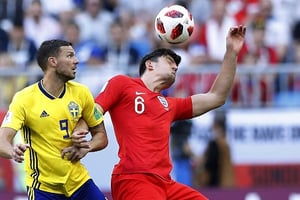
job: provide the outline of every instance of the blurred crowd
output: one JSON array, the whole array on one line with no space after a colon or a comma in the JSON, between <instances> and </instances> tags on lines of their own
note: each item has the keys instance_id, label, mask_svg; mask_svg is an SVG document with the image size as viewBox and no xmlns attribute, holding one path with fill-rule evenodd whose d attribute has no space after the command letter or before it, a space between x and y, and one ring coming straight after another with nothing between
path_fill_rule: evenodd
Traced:
<instances>
[{"instance_id":1,"label":"blurred crowd","mask_svg":"<svg viewBox=\"0 0 300 200\"><path fill-rule=\"evenodd\" d=\"M196 126L192 120L186 120L174 122L171 127L171 153L173 164L173 168L172 175L177 181L195 188L211 187L218 188L231 188L236 187L236 177L232 158L230 144L229 146L227 135L228 131L227 126L226 111L219 109L213 112L213 118L210 125L209 131L210 135L207 139L207 143L204 147L203 152L196 154L191 141L191 135L195 133L193 126Z\"/></svg>"},{"instance_id":2,"label":"blurred crowd","mask_svg":"<svg viewBox=\"0 0 300 200\"><path fill-rule=\"evenodd\" d=\"M36 67L35 54L42 41L55 38L65 39L72 42L80 62L78 70L93 69L110 69L119 73L136 74L138 63L141 57L147 52L158 47L169 47L181 54L182 60L179 70L195 69L210 65L219 65L222 61L226 46L225 38L229 27L234 25L245 24L247 28L247 40L237 62L246 69L255 68L269 68L288 63L299 65L300 61L300 1L296 0L153 0L149 1L131 0L26 0L1 0L0 5L0 68L12 68L18 71ZM290 91L300 91L300 74L288 74L283 77L272 73L253 77L253 74L247 74L236 78L231 97L231 104L238 106L266 106L275 98L274 93L282 89ZM179 45L172 45L162 42L154 32L154 20L156 15L162 7L172 4L179 4L188 8L194 17L195 25L194 32L188 41ZM197 92L203 92L207 91L215 77L215 73L202 75L190 73L180 77L175 89L176 95L187 95ZM1 96L8 96L8 102L16 89L24 87L28 80L21 78L12 81L1 77ZM191 81L186 82L187 78Z\"/></svg>"}]
</instances>

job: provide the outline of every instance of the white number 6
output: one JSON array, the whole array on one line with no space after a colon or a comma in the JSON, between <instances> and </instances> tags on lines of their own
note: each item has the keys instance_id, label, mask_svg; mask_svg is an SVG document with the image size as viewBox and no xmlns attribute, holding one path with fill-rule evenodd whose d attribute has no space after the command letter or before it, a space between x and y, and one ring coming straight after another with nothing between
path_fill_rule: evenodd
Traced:
<instances>
[{"instance_id":1,"label":"white number 6","mask_svg":"<svg viewBox=\"0 0 300 200\"><path fill-rule=\"evenodd\" d=\"M145 109L144 100L141 96L137 96L135 99L135 111L137 114L141 114L143 113Z\"/></svg>"}]
</instances>

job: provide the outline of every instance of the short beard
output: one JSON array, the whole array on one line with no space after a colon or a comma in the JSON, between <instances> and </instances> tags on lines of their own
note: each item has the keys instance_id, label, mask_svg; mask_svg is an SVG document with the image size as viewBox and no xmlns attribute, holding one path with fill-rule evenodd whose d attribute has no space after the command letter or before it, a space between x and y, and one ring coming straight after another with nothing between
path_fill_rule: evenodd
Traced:
<instances>
[{"instance_id":1,"label":"short beard","mask_svg":"<svg viewBox=\"0 0 300 200\"><path fill-rule=\"evenodd\" d=\"M65 76L67 75L57 73L57 75L59 78L60 79L64 82L69 82L67 81L71 80L75 79L75 76Z\"/></svg>"}]
</instances>

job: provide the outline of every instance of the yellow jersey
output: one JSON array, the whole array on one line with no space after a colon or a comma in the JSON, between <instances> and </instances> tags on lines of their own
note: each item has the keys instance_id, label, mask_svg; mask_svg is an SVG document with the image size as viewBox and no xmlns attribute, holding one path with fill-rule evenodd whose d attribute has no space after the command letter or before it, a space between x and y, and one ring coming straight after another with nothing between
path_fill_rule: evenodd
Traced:
<instances>
[{"instance_id":1,"label":"yellow jersey","mask_svg":"<svg viewBox=\"0 0 300 200\"><path fill-rule=\"evenodd\" d=\"M82 118L86 121L89 127L93 127L99 124L103 121L103 114L96 108L93 97L87 87L79 83L68 81L65 85L64 89L59 97L55 97L48 93L43 86L41 81L38 82L16 93L10 105L6 116L2 123L2 127L9 127L21 132L24 143L30 144L31 148L26 151L24 156L25 160L26 182L27 186L45 191L69 196L90 178L87 170L80 161L73 163L69 161L65 158L61 158L61 153L62 149L72 145L70 136L79 119Z\"/></svg>"}]
</instances>

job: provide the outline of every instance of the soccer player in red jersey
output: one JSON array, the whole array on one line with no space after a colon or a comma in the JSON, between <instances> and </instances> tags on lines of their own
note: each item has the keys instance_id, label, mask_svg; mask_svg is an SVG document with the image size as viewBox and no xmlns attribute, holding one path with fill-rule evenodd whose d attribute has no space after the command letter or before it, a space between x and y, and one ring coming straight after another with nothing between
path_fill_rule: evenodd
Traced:
<instances>
[{"instance_id":1,"label":"soccer player in red jersey","mask_svg":"<svg viewBox=\"0 0 300 200\"><path fill-rule=\"evenodd\" d=\"M244 42L246 29L243 25L238 27L231 27L226 38L227 43L227 47L221 70L210 90L206 93L198 94L184 98L165 97L161 93L161 91L168 88L174 83L178 66L182 58L170 49L157 49L147 55L142 59L139 71L142 78L133 78L123 75L118 75L109 80L95 100L103 112L109 112L113 123L114 129L119 146L119 154L120 161L114 168L111 182L113 199L118 200L204 200L209 199L199 192L189 187L175 181L171 178L170 174L172 167L169 151L169 145L170 129L171 123L177 120L189 119L203 114L224 104L233 82L236 70L237 58L239 52ZM85 138L79 131L73 133L73 144L85 148ZM78 126L77 130L81 130Z\"/></svg>"}]
</instances>

